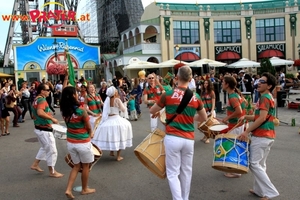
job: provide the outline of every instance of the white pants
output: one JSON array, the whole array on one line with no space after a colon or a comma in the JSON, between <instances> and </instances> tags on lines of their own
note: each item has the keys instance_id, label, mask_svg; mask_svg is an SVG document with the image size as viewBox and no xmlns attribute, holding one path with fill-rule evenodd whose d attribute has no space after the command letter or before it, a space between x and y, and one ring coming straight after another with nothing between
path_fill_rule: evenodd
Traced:
<instances>
[{"instance_id":1,"label":"white pants","mask_svg":"<svg viewBox=\"0 0 300 200\"><path fill-rule=\"evenodd\" d=\"M151 132L153 132L156 128L157 130L158 124L158 117L156 118L152 118L152 114L150 114L150 120Z\"/></svg>"},{"instance_id":2,"label":"white pants","mask_svg":"<svg viewBox=\"0 0 300 200\"><path fill-rule=\"evenodd\" d=\"M172 195L173 200L188 200L189 198L190 189L192 174L193 157L194 151L194 140L185 139L180 137L166 135L164 139L165 150L166 156L166 169L167 177Z\"/></svg>"},{"instance_id":3,"label":"white pants","mask_svg":"<svg viewBox=\"0 0 300 200\"><path fill-rule=\"evenodd\" d=\"M229 133L239 135L244 132L244 125L241 126L236 128L229 132Z\"/></svg>"},{"instance_id":4,"label":"white pants","mask_svg":"<svg viewBox=\"0 0 300 200\"><path fill-rule=\"evenodd\" d=\"M36 156L36 159L39 160L46 160L47 164L47 166L55 168L53 167L55 166L57 159L57 154L58 156L55 139L53 133L48 131L43 131L36 129L34 131L36 134L39 141L41 145L41 147L38 152Z\"/></svg>"},{"instance_id":5,"label":"white pants","mask_svg":"<svg viewBox=\"0 0 300 200\"><path fill-rule=\"evenodd\" d=\"M89 117L90 117L89 121L91 126L91 129L94 130L95 122L97 118L98 117L94 117L90 115Z\"/></svg>"},{"instance_id":6,"label":"white pants","mask_svg":"<svg viewBox=\"0 0 300 200\"><path fill-rule=\"evenodd\" d=\"M275 187L271 182L266 172L266 161L271 148L274 142L274 140L266 138L256 137L252 136L254 137L251 137L250 152L250 169L254 176L254 180L253 189L256 194L262 197L273 198L279 196L279 193Z\"/></svg>"}]
</instances>

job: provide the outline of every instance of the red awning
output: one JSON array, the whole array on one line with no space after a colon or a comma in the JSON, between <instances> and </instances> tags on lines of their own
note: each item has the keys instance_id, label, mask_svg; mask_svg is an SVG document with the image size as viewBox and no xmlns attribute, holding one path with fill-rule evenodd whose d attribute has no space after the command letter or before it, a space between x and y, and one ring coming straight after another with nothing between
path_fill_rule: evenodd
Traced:
<instances>
[{"instance_id":1,"label":"red awning","mask_svg":"<svg viewBox=\"0 0 300 200\"><path fill-rule=\"evenodd\" d=\"M196 54L192 52L184 52L180 54L175 57L176 60L182 60L180 61L190 62L195 61L200 59L200 57Z\"/></svg>"},{"instance_id":2,"label":"red awning","mask_svg":"<svg viewBox=\"0 0 300 200\"><path fill-rule=\"evenodd\" d=\"M300 59L298 59L294 61L294 66L300 66Z\"/></svg>"},{"instance_id":3,"label":"red awning","mask_svg":"<svg viewBox=\"0 0 300 200\"><path fill-rule=\"evenodd\" d=\"M237 60L241 59L240 55L238 53L230 51L226 51L224 52L223 52L217 56L216 60Z\"/></svg>"},{"instance_id":4,"label":"red awning","mask_svg":"<svg viewBox=\"0 0 300 200\"><path fill-rule=\"evenodd\" d=\"M258 57L259 59L266 58L276 57L283 58L285 57L283 53L281 51L272 49L268 49L270 50L266 50L260 53Z\"/></svg>"}]
</instances>

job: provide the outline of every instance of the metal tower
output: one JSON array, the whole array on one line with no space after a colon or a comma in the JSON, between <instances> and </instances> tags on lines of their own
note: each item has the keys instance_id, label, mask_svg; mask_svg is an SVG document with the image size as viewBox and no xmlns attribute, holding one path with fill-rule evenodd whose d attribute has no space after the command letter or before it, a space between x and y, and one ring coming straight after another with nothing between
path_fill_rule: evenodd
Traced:
<instances>
[{"instance_id":1,"label":"metal tower","mask_svg":"<svg viewBox=\"0 0 300 200\"><path fill-rule=\"evenodd\" d=\"M14 6L13 4L12 14L9 19L10 23L4 53L4 62L3 67L7 67L9 62L10 54L12 50L12 44L26 44L31 42L37 36L41 36L46 37L51 36L51 25L60 24L64 24L73 25L77 26L78 36L82 38L82 35L78 26L77 21L62 20L62 17L58 20L48 20L38 21L40 20L32 21L30 18L30 11L37 10L43 11L47 13L51 10L65 10L77 12L78 0L14 0ZM21 31L18 28L17 23L20 24ZM40 9L39 4L39 3L43 2L42 6ZM55 2L61 4L61 7Z\"/></svg>"}]
</instances>

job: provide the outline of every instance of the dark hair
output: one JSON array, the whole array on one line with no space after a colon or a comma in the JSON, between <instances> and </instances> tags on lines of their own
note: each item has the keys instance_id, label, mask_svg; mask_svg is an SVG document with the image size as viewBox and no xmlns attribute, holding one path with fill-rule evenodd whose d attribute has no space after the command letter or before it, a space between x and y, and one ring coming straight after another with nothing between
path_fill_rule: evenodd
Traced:
<instances>
[{"instance_id":1,"label":"dark hair","mask_svg":"<svg viewBox=\"0 0 300 200\"><path fill-rule=\"evenodd\" d=\"M40 83L37 88L37 95L42 93L41 92L41 91L46 89L45 88L46 83Z\"/></svg>"},{"instance_id":2,"label":"dark hair","mask_svg":"<svg viewBox=\"0 0 300 200\"><path fill-rule=\"evenodd\" d=\"M75 87L69 86L68 86L63 89L60 101L60 108L62 115L65 119L68 118L72 117L71 116L75 111L78 106L79 108L80 103L78 101L74 96L76 94L76 90Z\"/></svg>"},{"instance_id":3,"label":"dark hair","mask_svg":"<svg viewBox=\"0 0 300 200\"><path fill-rule=\"evenodd\" d=\"M224 79L225 83L227 83L230 89L234 90L236 88L237 84L237 82L235 78L231 76L225 76Z\"/></svg>"},{"instance_id":4,"label":"dark hair","mask_svg":"<svg viewBox=\"0 0 300 200\"><path fill-rule=\"evenodd\" d=\"M276 85L276 81L277 83L275 76L274 77L271 73L267 72L264 72L261 76L261 77L264 76L267 78L267 85L271 85L272 87L268 90L272 92L274 89Z\"/></svg>"},{"instance_id":5,"label":"dark hair","mask_svg":"<svg viewBox=\"0 0 300 200\"><path fill-rule=\"evenodd\" d=\"M205 93L204 83L207 81L208 82L207 93L210 94L211 94L211 93L214 89L214 87L211 81L209 80L210 79L206 80L201 83L203 86L203 90L201 95L204 95Z\"/></svg>"}]
</instances>

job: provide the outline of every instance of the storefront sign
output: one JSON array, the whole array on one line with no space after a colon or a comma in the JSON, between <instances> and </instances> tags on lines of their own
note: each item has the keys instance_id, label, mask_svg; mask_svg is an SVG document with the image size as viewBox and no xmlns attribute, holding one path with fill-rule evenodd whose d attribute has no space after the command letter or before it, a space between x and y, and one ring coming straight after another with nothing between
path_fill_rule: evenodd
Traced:
<instances>
[{"instance_id":1,"label":"storefront sign","mask_svg":"<svg viewBox=\"0 0 300 200\"><path fill-rule=\"evenodd\" d=\"M258 54L266 50L278 50L282 52L285 52L285 44L266 44L264 45L257 45L257 52Z\"/></svg>"},{"instance_id":2,"label":"storefront sign","mask_svg":"<svg viewBox=\"0 0 300 200\"><path fill-rule=\"evenodd\" d=\"M215 54L217 55L223 52L229 51L239 53L237 54L241 54L241 46L216 46L215 49Z\"/></svg>"}]
</instances>

